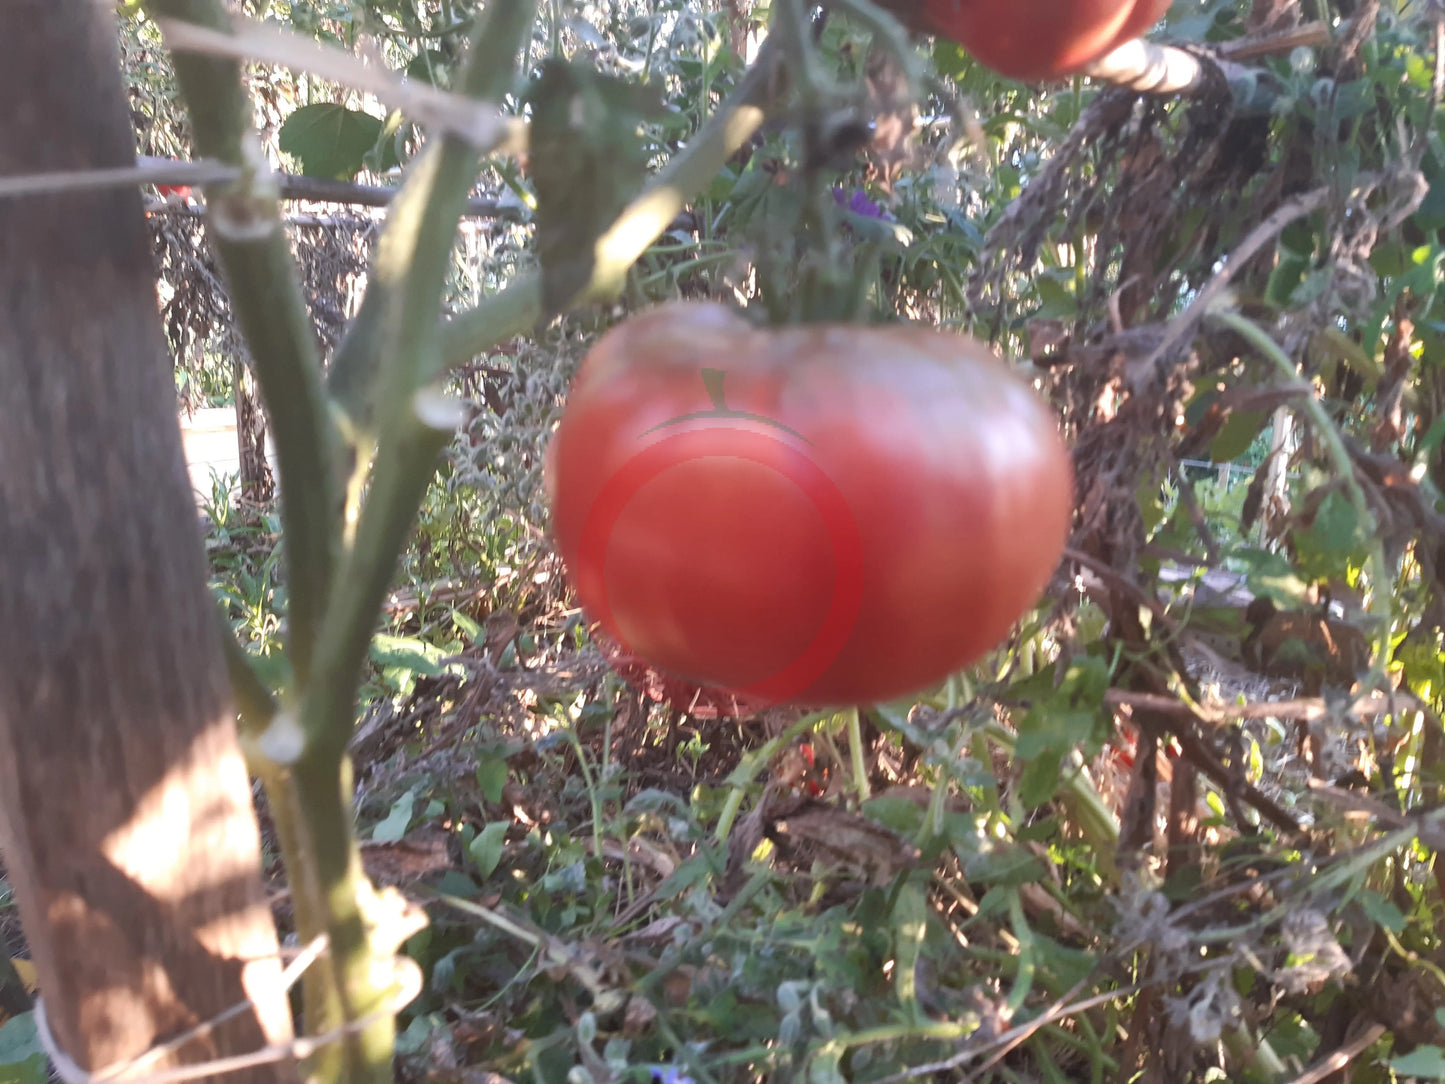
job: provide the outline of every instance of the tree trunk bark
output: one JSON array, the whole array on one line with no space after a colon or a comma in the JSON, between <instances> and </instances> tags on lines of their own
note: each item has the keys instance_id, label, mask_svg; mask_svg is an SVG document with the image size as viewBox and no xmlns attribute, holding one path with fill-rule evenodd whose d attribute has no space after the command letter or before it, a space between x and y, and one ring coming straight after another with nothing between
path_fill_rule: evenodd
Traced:
<instances>
[{"instance_id":1,"label":"tree trunk bark","mask_svg":"<svg viewBox=\"0 0 1445 1084\"><path fill-rule=\"evenodd\" d=\"M237 739L195 510L186 473L139 192L129 189L0 199L0 756L0 837L55 1042L80 1067L94 1072L128 1060L250 998L253 1007L154 1064L152 1070L256 1050L292 1035L275 931L261 885L259 836ZM5 0L0 5L0 40L10 43L0 82L9 122L0 150L0 175L127 166L135 153L110 13L94 0ZM284 1063L234 1074L227 1080L294 1080L294 1068Z\"/></svg>"}]
</instances>

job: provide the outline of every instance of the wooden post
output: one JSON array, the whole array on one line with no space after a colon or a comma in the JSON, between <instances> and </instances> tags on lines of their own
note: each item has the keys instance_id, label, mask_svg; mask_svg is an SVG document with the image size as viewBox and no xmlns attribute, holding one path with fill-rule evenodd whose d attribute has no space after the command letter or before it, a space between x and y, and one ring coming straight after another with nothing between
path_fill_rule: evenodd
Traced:
<instances>
[{"instance_id":1,"label":"wooden post","mask_svg":"<svg viewBox=\"0 0 1445 1084\"><path fill-rule=\"evenodd\" d=\"M260 879L259 836L238 743L195 512L188 483L138 189L0 198L0 803L0 840L57 1046L85 1070L110 1068L249 999L253 1006L151 1069L253 1051L292 1035L273 926ZM0 4L0 41L11 43L0 79L9 124L0 147L0 175L127 166L135 153L110 12L92 0L7 0ZM236 1081L294 1080L294 1068L282 1063L230 1075Z\"/></svg>"}]
</instances>

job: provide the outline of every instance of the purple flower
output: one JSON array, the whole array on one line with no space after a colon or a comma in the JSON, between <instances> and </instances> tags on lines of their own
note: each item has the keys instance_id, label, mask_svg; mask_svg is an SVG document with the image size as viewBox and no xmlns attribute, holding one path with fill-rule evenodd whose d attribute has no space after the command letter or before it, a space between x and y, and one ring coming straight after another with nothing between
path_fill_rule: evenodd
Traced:
<instances>
[{"instance_id":1,"label":"purple flower","mask_svg":"<svg viewBox=\"0 0 1445 1084\"><path fill-rule=\"evenodd\" d=\"M681 1075L680 1071L674 1067L651 1067L652 1079L660 1084L695 1084L692 1078Z\"/></svg>"},{"instance_id":2,"label":"purple flower","mask_svg":"<svg viewBox=\"0 0 1445 1084\"><path fill-rule=\"evenodd\" d=\"M892 216L878 203L868 198L864 191L856 190L849 194L843 188L836 186L832 190L835 203L846 210L861 216L886 221L891 220Z\"/></svg>"}]
</instances>

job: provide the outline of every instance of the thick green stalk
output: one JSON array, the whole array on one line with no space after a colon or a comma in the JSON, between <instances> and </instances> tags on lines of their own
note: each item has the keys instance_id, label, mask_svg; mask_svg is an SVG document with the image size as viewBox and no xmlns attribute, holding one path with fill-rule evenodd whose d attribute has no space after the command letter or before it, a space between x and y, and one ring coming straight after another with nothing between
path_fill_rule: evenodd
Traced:
<instances>
[{"instance_id":1,"label":"thick green stalk","mask_svg":"<svg viewBox=\"0 0 1445 1084\"><path fill-rule=\"evenodd\" d=\"M769 42L733 93L689 143L676 154L597 241L592 279L577 303L609 301L621 294L630 267L659 237L691 198L713 180L729 159L762 125L766 107L779 96L781 72L779 50ZM541 277L529 275L516 279L501 292L444 325L440 352L447 368L458 366L507 338L529 330L542 315Z\"/></svg>"},{"instance_id":2,"label":"thick green stalk","mask_svg":"<svg viewBox=\"0 0 1445 1084\"><path fill-rule=\"evenodd\" d=\"M414 166L403 190L393 202L379 246L372 277L356 320L333 360L327 379L331 392L359 430L379 424L373 413L397 407L385 397L404 385L416 389L436 375L435 358L417 346L432 343L436 334L436 313L445 283L453 235L480 165L477 149L452 136L439 139ZM488 8L481 33L474 33L473 57L461 75L458 92L482 100L500 100L510 89L520 47L535 18L535 0L521 0ZM414 371L387 361L397 351L413 351L419 365ZM409 323L404 329L387 321L399 318ZM394 370L390 379L382 371L387 364Z\"/></svg>"},{"instance_id":3,"label":"thick green stalk","mask_svg":"<svg viewBox=\"0 0 1445 1084\"><path fill-rule=\"evenodd\" d=\"M395 1018L383 1011L395 988L383 963L400 949L399 933L383 927L355 845L350 808L350 765L345 753L354 722L354 696L377 617L418 505L436 465L437 456L453 429L439 395L423 389L440 371L437 318L455 229L479 166L479 149L445 135L421 155L392 205L373 269L361 323L372 333L362 352L375 373L368 410L350 419L365 444L378 450L375 472L351 549L346 555L321 630L310 681L303 685L295 723L305 750L292 771L317 892L324 905L338 998L324 1001L327 1017L312 1033L377 1015L353 1040L318 1053L318 1068L326 1078L389 1080L395 1036ZM521 42L534 18L533 0L501 0L489 5L477 27L462 87L477 97L498 98L509 87Z\"/></svg>"},{"instance_id":4,"label":"thick green stalk","mask_svg":"<svg viewBox=\"0 0 1445 1084\"><path fill-rule=\"evenodd\" d=\"M172 58L192 122L197 155L243 169L241 180L207 187L209 234L227 276L233 310L246 340L274 436L280 476L285 553L288 567L288 659L300 683L306 681L318 626L326 605L339 538L341 508L332 465L332 428L323 390L315 337L282 224L278 195L267 174L251 124L252 108L236 61L179 52ZM147 0L152 13L222 31L230 29L230 19L220 0Z\"/></svg>"},{"instance_id":5,"label":"thick green stalk","mask_svg":"<svg viewBox=\"0 0 1445 1084\"><path fill-rule=\"evenodd\" d=\"M376 448L375 473L326 620L316 659L315 679L306 689L299 720L309 742L340 758L349 740L353 722L353 697L380 609L419 503L436 467L437 457L454 430L439 392L426 388L442 371L437 317L455 230L479 165L477 149L449 135L438 140L414 165L390 212L358 323L366 335L351 334L338 361L357 440L359 472L368 467L362 448ZM474 96L498 98L509 88L521 42L535 16L534 0L507 0L489 5L476 31L475 50L461 84Z\"/></svg>"}]
</instances>

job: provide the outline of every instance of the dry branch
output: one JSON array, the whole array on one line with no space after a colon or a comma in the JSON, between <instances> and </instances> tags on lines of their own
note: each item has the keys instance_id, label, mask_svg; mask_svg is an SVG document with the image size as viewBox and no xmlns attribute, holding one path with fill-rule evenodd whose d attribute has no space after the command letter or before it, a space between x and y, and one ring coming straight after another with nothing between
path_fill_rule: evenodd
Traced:
<instances>
[{"instance_id":1,"label":"dry branch","mask_svg":"<svg viewBox=\"0 0 1445 1084\"><path fill-rule=\"evenodd\" d=\"M285 173L272 175L283 200L317 203L332 203L352 206L387 207L400 189L379 185L370 185ZM473 197L468 200L464 212L465 217L521 220L525 214L525 208L489 198ZM148 205L148 210L201 214L203 209L195 205L157 201ZM176 183L168 180L152 181L147 177L142 179L143 183ZM209 178L213 180L230 180L232 176Z\"/></svg>"},{"instance_id":2,"label":"dry branch","mask_svg":"<svg viewBox=\"0 0 1445 1084\"><path fill-rule=\"evenodd\" d=\"M1105 702L1113 706L1127 706L1215 725L1229 721L1268 718L1295 721L1312 721L1328 714L1330 705L1321 697L1305 697L1279 701L1263 701L1240 705L1214 704L1195 706L1166 695L1115 689L1105 692ZM1424 706L1412 695L1397 692L1392 696L1376 692L1353 699L1344 711L1357 718L1374 718L1384 714L1421 710Z\"/></svg>"}]
</instances>

